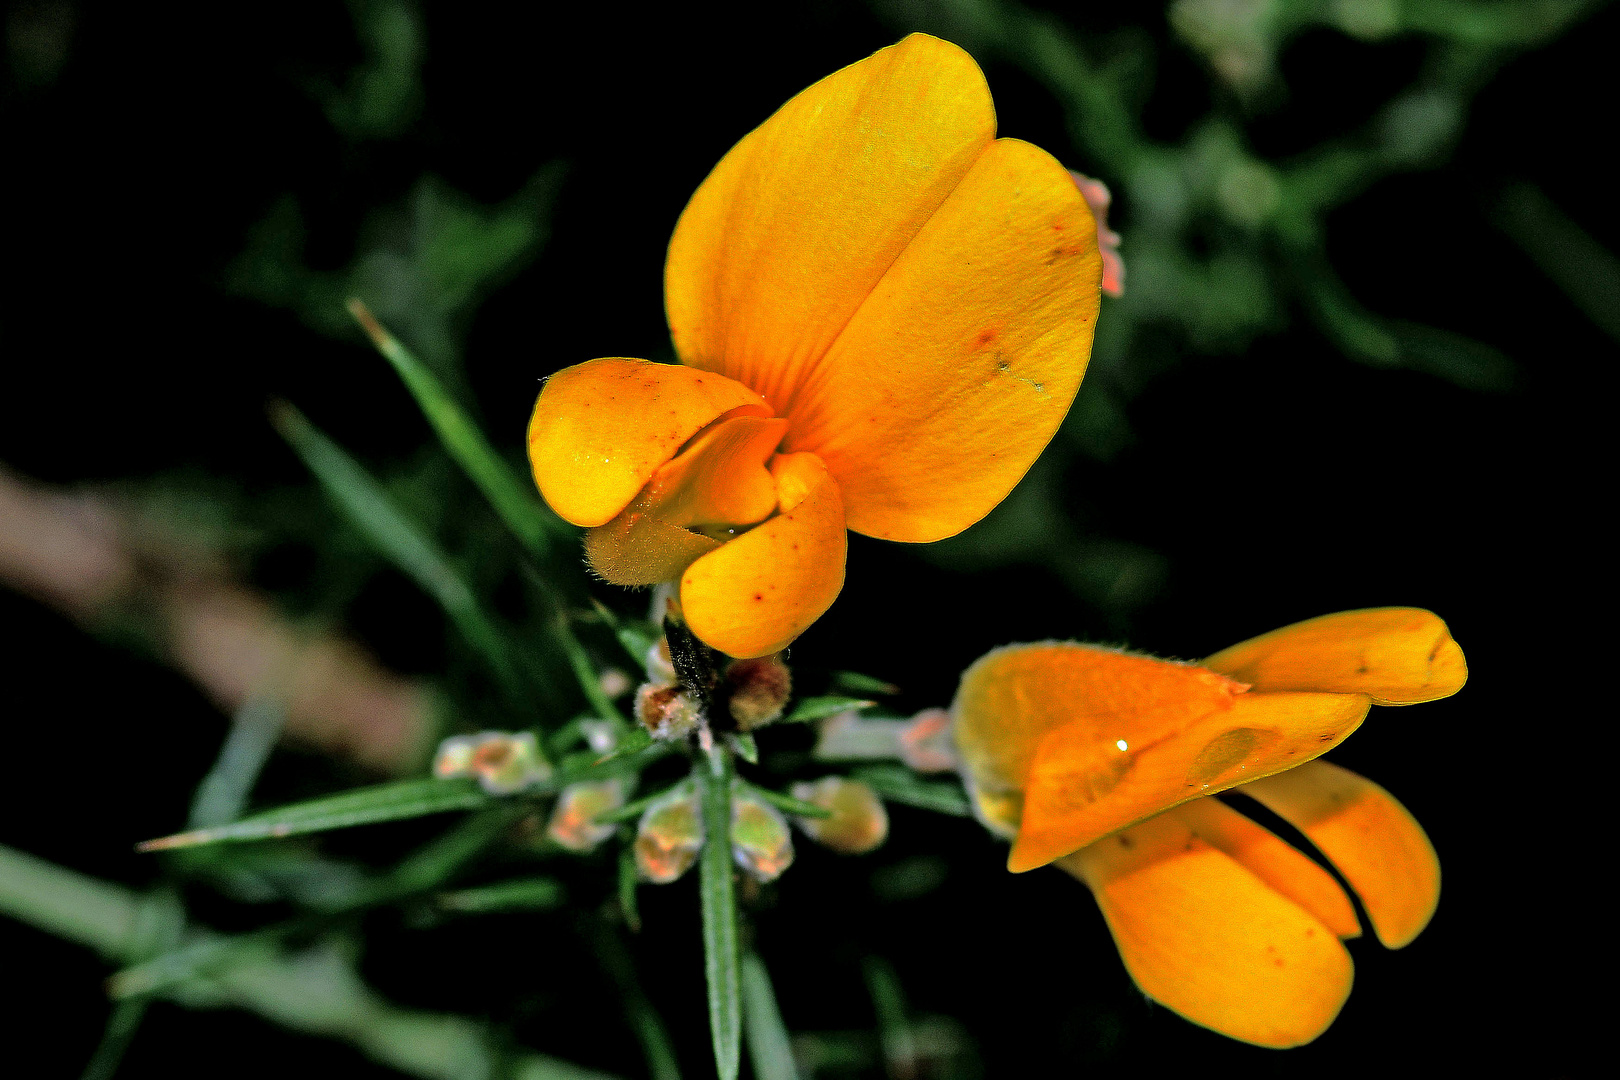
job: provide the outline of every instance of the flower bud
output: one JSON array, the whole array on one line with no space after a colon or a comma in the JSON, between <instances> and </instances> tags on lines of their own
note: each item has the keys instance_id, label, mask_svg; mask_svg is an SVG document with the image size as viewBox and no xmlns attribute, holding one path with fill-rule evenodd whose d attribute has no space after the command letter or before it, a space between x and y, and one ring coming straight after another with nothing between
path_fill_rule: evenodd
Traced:
<instances>
[{"instance_id":1,"label":"flower bud","mask_svg":"<svg viewBox=\"0 0 1620 1080\"><path fill-rule=\"evenodd\" d=\"M620 725L606 720L583 719L578 722L578 728L588 748L597 754L607 754L617 746Z\"/></svg>"},{"instance_id":2,"label":"flower bud","mask_svg":"<svg viewBox=\"0 0 1620 1080\"><path fill-rule=\"evenodd\" d=\"M957 769L958 759L951 736L949 712L940 708L931 708L918 713L901 728L899 738L899 756L907 766L918 772L945 772Z\"/></svg>"},{"instance_id":3,"label":"flower bud","mask_svg":"<svg viewBox=\"0 0 1620 1080\"><path fill-rule=\"evenodd\" d=\"M614 834L615 825L595 823L596 816L623 806L625 801L624 786L618 778L599 782L581 782L570 785L561 792L551 814L546 831L549 837L563 847L576 852L588 852Z\"/></svg>"},{"instance_id":4,"label":"flower bud","mask_svg":"<svg viewBox=\"0 0 1620 1080\"><path fill-rule=\"evenodd\" d=\"M732 661L725 674L722 693L727 701L731 715L741 730L749 731L779 718L791 694L791 673L779 653L757 658Z\"/></svg>"},{"instance_id":5,"label":"flower bud","mask_svg":"<svg viewBox=\"0 0 1620 1080\"><path fill-rule=\"evenodd\" d=\"M444 740L436 753L433 770L438 778L476 777L484 790L493 795L511 794L548 779L553 771L543 756L533 733L528 731L516 733L488 731L473 735L453 736Z\"/></svg>"},{"instance_id":6,"label":"flower bud","mask_svg":"<svg viewBox=\"0 0 1620 1080\"><path fill-rule=\"evenodd\" d=\"M616 699L631 689L632 685L630 678L625 672L617 668L610 667L602 671L599 676L599 685L602 692L608 699Z\"/></svg>"},{"instance_id":7,"label":"flower bud","mask_svg":"<svg viewBox=\"0 0 1620 1080\"><path fill-rule=\"evenodd\" d=\"M640 819L633 851L638 871L642 879L659 884L671 883L693 865L705 839L697 795L686 785L682 785L648 807Z\"/></svg>"},{"instance_id":8,"label":"flower bud","mask_svg":"<svg viewBox=\"0 0 1620 1080\"><path fill-rule=\"evenodd\" d=\"M732 851L734 862L756 880L762 882L772 881L790 866L794 856L791 833L785 818L776 808L750 792L746 787L734 783L732 790L732 814L731 831Z\"/></svg>"},{"instance_id":9,"label":"flower bud","mask_svg":"<svg viewBox=\"0 0 1620 1080\"><path fill-rule=\"evenodd\" d=\"M656 644L648 651L644 665L647 679L654 683L672 683L677 681L677 675L669 651L667 639L661 635Z\"/></svg>"},{"instance_id":10,"label":"flower bud","mask_svg":"<svg viewBox=\"0 0 1620 1080\"><path fill-rule=\"evenodd\" d=\"M640 723L656 738L664 740L675 740L683 738L697 728L701 713L701 706L678 684L662 684L648 683L642 685L636 696L636 715Z\"/></svg>"},{"instance_id":11,"label":"flower bud","mask_svg":"<svg viewBox=\"0 0 1620 1080\"><path fill-rule=\"evenodd\" d=\"M1107 215L1111 202L1111 194L1105 183L1071 170L1070 175L1093 214L1098 230L1098 239L1103 271L1101 289L1109 296L1117 298L1123 295L1124 266L1118 250L1122 237L1107 226Z\"/></svg>"},{"instance_id":12,"label":"flower bud","mask_svg":"<svg viewBox=\"0 0 1620 1080\"><path fill-rule=\"evenodd\" d=\"M867 784L837 776L828 776L819 781L795 783L791 792L794 797L832 811L832 816L825 818L797 817L794 822L811 838L835 851L848 854L866 853L881 845L887 836L889 824L884 804Z\"/></svg>"}]
</instances>

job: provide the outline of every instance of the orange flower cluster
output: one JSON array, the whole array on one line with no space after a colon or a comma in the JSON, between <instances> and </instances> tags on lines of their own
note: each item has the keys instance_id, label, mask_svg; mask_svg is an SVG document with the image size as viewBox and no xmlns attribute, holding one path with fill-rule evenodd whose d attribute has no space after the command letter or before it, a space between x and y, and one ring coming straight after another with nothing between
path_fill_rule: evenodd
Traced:
<instances>
[{"instance_id":1,"label":"orange flower cluster","mask_svg":"<svg viewBox=\"0 0 1620 1080\"><path fill-rule=\"evenodd\" d=\"M981 821L1014 841L1007 866L1015 873L1055 863L1091 887L1133 979L1146 993L1194 1022L1247 1042L1280 1048L1308 1042L1327 1028L1349 995L1353 965L1340 940L1361 932L1354 908L1333 877L1297 849L1210 795L1236 788L1296 827L1335 866L1358 895L1380 941L1395 949L1409 943L1430 920L1439 896L1439 863L1422 829L1396 800L1374 783L1317 759L1359 726L1372 705L1408 705L1453 695L1467 679L1463 654L1440 619L1425 610L1388 608L1335 614L1303 622L1231 647L1195 665L1071 643L1015 645L990 653L965 672L952 712L960 763Z\"/></svg>"},{"instance_id":2,"label":"orange flower cluster","mask_svg":"<svg viewBox=\"0 0 1620 1080\"><path fill-rule=\"evenodd\" d=\"M995 114L984 76L966 52L934 37L914 35L802 91L730 151L695 193L676 226L666 262L666 311L680 366L609 357L567 368L547 380L528 429L532 469L544 499L564 519L587 528L586 553L597 574L618 585L677 582L683 615L696 637L735 657L756 657L783 649L830 606L843 585L847 529L891 540L928 543L974 524L1006 496L1050 440L1069 408L1089 358L1102 277L1097 225L1079 188L1056 159L1025 141L995 138Z\"/></svg>"}]
</instances>

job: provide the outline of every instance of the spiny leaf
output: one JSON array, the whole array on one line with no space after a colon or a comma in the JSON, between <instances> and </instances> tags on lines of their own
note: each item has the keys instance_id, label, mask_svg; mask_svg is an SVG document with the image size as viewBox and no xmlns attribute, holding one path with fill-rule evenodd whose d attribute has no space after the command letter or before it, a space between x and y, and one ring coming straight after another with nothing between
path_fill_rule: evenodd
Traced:
<instances>
[{"instance_id":1,"label":"spiny leaf","mask_svg":"<svg viewBox=\"0 0 1620 1080\"><path fill-rule=\"evenodd\" d=\"M289 836L473 808L486 804L492 799L471 780L412 779L364 788L256 814L230 824L180 833L140 843L136 850L146 852L196 846L203 844Z\"/></svg>"}]
</instances>

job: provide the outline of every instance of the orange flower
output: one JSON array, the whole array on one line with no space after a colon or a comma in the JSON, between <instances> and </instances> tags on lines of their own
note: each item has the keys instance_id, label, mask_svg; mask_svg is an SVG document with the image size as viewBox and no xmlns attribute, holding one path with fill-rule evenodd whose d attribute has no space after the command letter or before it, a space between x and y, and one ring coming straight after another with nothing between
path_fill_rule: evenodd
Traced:
<instances>
[{"instance_id":1,"label":"orange flower","mask_svg":"<svg viewBox=\"0 0 1620 1080\"><path fill-rule=\"evenodd\" d=\"M592 567L610 582L632 586L678 580L683 614L697 637L735 657L756 657L784 648L828 608L842 587L847 529L891 540L923 543L949 537L977 521L1006 496L1052 437L1074 397L1090 352L1102 276L1095 221L1067 171L1045 152L1020 140L996 138L992 101L980 69L961 48L925 35L913 35L801 92L731 150L694 194L675 228L666 264L666 308L680 366L617 358L592 360L552 375L539 397L528 434L532 468L543 497L565 520L589 528L585 548Z\"/></svg>"},{"instance_id":2,"label":"orange flower","mask_svg":"<svg viewBox=\"0 0 1620 1080\"><path fill-rule=\"evenodd\" d=\"M980 817L991 829L1014 838L1008 868L1018 873L1054 862L1091 887L1132 977L1146 994L1198 1024L1254 1044L1282 1048L1308 1042L1330 1025L1350 992L1352 961L1338 939L1359 935L1360 925L1346 894L1327 872L1286 842L1209 795L1236 787L1293 825L1330 860L1357 893L1380 941L1394 949L1411 942L1429 921L1438 900L1439 866L1425 833L1397 801L1374 783L1316 758L1358 728L1372 704L1406 705L1449 696L1467 679L1463 654L1438 616L1417 609L1387 608L1340 613L1302 622L1236 645L1194 666L1075 643L1016 644L990 653L965 672L952 712L961 766Z\"/></svg>"}]
</instances>

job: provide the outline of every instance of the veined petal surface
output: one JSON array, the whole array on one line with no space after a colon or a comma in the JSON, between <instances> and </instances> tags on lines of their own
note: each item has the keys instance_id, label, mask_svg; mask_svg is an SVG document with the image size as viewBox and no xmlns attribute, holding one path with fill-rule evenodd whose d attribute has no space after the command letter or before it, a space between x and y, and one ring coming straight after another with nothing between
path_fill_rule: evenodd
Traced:
<instances>
[{"instance_id":1,"label":"veined petal surface","mask_svg":"<svg viewBox=\"0 0 1620 1080\"><path fill-rule=\"evenodd\" d=\"M1408 811L1382 787L1354 773L1324 761L1317 761L1245 786L1241 790L1295 826L1325 854L1360 897L1380 941L1390 948L1400 948L1412 941L1430 921L1438 903L1441 876L1437 856L1424 831Z\"/></svg>"},{"instance_id":2,"label":"veined petal surface","mask_svg":"<svg viewBox=\"0 0 1620 1080\"><path fill-rule=\"evenodd\" d=\"M722 414L740 407L765 405L759 395L742 384L715 373L627 358L601 358L570 367L550 376L538 397L528 430L528 447L534 478L546 502L564 519L581 526L598 526L610 521L635 498L661 465L670 460L687 441Z\"/></svg>"},{"instance_id":3,"label":"veined petal surface","mask_svg":"<svg viewBox=\"0 0 1620 1080\"><path fill-rule=\"evenodd\" d=\"M975 61L956 45L925 35L915 34L823 79L793 98L728 152L690 200L673 233L666 265L666 304L672 339L683 363L728 375L757 389L782 416L808 366L818 362L872 290L994 137L995 116L988 88Z\"/></svg>"},{"instance_id":4,"label":"veined petal surface","mask_svg":"<svg viewBox=\"0 0 1620 1080\"><path fill-rule=\"evenodd\" d=\"M1468 677L1464 655L1441 618L1423 609L1392 607L1344 612L1302 621L1227 648L1204 661L1204 666L1253 685L1256 690L1298 690L1366 693L1379 705L1413 704L1450 696L1460 689Z\"/></svg>"},{"instance_id":5,"label":"veined petal surface","mask_svg":"<svg viewBox=\"0 0 1620 1080\"><path fill-rule=\"evenodd\" d=\"M1097 742L1093 726L1085 719L1048 732L1037 749L1026 782L1022 821L1008 860L1009 871L1022 872L1042 865L1179 804L1294 767L1328 751L1361 724L1372 702L1364 694L1250 693L1235 695L1229 709L1209 713L1183 729L1165 729L1159 736L1120 746Z\"/></svg>"},{"instance_id":6,"label":"veined petal surface","mask_svg":"<svg viewBox=\"0 0 1620 1080\"><path fill-rule=\"evenodd\" d=\"M1327 1029L1345 1002L1353 980L1352 961L1332 929L1200 836L1176 814L1163 814L1063 858L1057 864L1086 883L1095 895L1128 971L1144 993L1190 1020L1228 1036L1262 1046L1284 1048L1307 1043Z\"/></svg>"},{"instance_id":7,"label":"veined petal surface","mask_svg":"<svg viewBox=\"0 0 1620 1080\"><path fill-rule=\"evenodd\" d=\"M777 487L780 513L695 561L681 577L680 599L691 632L704 642L734 657L751 658L782 650L829 608L843 585L847 541L843 509L836 483L815 454L777 454L769 467Z\"/></svg>"},{"instance_id":8,"label":"veined petal surface","mask_svg":"<svg viewBox=\"0 0 1620 1080\"><path fill-rule=\"evenodd\" d=\"M850 529L884 539L927 543L956 534L980 519L1009 494L1050 440L1070 407L1088 362L1100 302L1101 260L1092 213L1066 170L1045 151L1022 141L1001 138L989 146L875 287L821 361L811 366L783 412L792 422L784 449L813 451L823 458L843 493Z\"/></svg>"}]
</instances>

